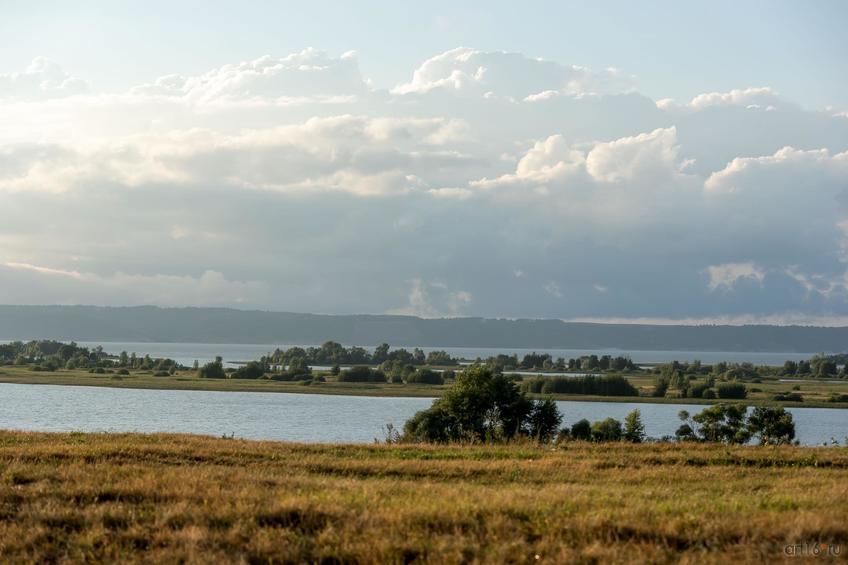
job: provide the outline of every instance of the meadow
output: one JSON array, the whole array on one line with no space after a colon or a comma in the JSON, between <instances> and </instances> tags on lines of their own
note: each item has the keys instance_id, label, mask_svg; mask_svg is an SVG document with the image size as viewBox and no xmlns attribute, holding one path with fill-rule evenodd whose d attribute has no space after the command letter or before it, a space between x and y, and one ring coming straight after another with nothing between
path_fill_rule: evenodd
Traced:
<instances>
[{"instance_id":1,"label":"meadow","mask_svg":"<svg viewBox=\"0 0 848 565\"><path fill-rule=\"evenodd\" d=\"M848 551L848 448L735 447L713 444L595 444L579 442L543 447L532 444L488 445L305 445L180 435L4 433L0 431L0 559L4 562L142 562L355 563L632 562L758 562L788 559L786 546L828 543L826 551Z\"/></svg>"}]
</instances>

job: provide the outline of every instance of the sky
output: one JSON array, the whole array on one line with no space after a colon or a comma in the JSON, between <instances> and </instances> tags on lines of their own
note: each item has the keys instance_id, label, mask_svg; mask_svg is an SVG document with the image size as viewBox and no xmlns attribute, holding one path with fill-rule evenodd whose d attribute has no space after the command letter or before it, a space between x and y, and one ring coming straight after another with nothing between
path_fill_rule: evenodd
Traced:
<instances>
[{"instance_id":1,"label":"sky","mask_svg":"<svg viewBox=\"0 0 848 565\"><path fill-rule=\"evenodd\" d=\"M13 304L188 305L330 313L390 313L428 316L536 317L610 321L848 324L848 74L846 70L848 5L826 1L664 2L395 2L17 2L0 0L0 302Z\"/></svg>"}]
</instances>

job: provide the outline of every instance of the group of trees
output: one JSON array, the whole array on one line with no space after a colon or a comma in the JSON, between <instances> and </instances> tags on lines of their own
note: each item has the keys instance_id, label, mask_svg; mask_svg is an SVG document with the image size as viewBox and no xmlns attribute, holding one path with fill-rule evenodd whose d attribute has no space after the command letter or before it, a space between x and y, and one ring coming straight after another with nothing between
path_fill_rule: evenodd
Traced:
<instances>
[{"instance_id":1,"label":"group of trees","mask_svg":"<svg viewBox=\"0 0 848 565\"><path fill-rule=\"evenodd\" d=\"M633 443L641 443L647 439L645 428L641 418L641 412L637 409L632 411L627 415L623 424L619 421L611 417L591 423L586 419L582 419L576 422L569 428L563 428L559 434L558 441L571 440L576 440L602 442L617 441L625 441Z\"/></svg>"},{"instance_id":2,"label":"group of trees","mask_svg":"<svg viewBox=\"0 0 848 565\"><path fill-rule=\"evenodd\" d=\"M300 358L310 365L379 365L386 362L391 362L415 366L424 365L453 366L458 364L458 360L454 359L446 351L432 351L426 354L419 348L414 348L411 352L403 348L392 350L388 344L382 344L378 346L371 352L364 348L356 346L347 348L337 342L327 341L319 347L291 347L285 350L277 349L262 360L272 365L288 365L293 359Z\"/></svg>"},{"instance_id":3,"label":"group of trees","mask_svg":"<svg viewBox=\"0 0 848 565\"><path fill-rule=\"evenodd\" d=\"M506 441L519 437L527 437L544 442L553 440L618 441L641 442L646 440L646 434L639 410L630 411L623 423L613 418L608 418L592 423L584 419L560 430L562 417L552 399L531 401L514 379L485 365L475 364L458 374L452 386L428 409L418 412L405 425L402 440L426 442L481 441L491 442ZM792 415L783 408L756 407L749 416L747 407L737 404L717 404L694 416L683 410L679 416L684 422L676 432L676 440L733 443L745 443L755 437L762 444L791 443L796 435Z\"/></svg>"},{"instance_id":4,"label":"group of trees","mask_svg":"<svg viewBox=\"0 0 848 565\"><path fill-rule=\"evenodd\" d=\"M172 374L181 367L175 360L164 358L153 359L148 355L138 356L134 353L123 352L116 357L105 353L102 346L92 348L81 346L74 342L67 343L51 340L36 340L25 343L18 341L0 345L0 364L32 365L33 370L44 371L54 371L60 369L88 369L92 372L106 372L102 370L115 368L123 369L149 370L161 374Z\"/></svg>"},{"instance_id":5,"label":"group of trees","mask_svg":"<svg viewBox=\"0 0 848 565\"><path fill-rule=\"evenodd\" d=\"M474 365L459 373L454 383L441 398L435 400L431 408L419 412L408 421L404 428L404 438L410 441L438 442L459 441L502 441L522 436L548 441L556 435L562 418L554 402L550 399L534 401L527 398L513 379L482 365Z\"/></svg>"},{"instance_id":6,"label":"group of trees","mask_svg":"<svg viewBox=\"0 0 848 565\"><path fill-rule=\"evenodd\" d=\"M762 444L774 445L791 443L795 436L795 428L792 415L782 407L755 407L750 415L747 414L748 408L738 404L719 404L707 408L692 417L686 410L680 411L679 416L683 423L676 432L677 439L683 441L702 441L744 444L754 437Z\"/></svg>"},{"instance_id":7,"label":"group of trees","mask_svg":"<svg viewBox=\"0 0 848 565\"><path fill-rule=\"evenodd\" d=\"M627 372L639 369L629 357L624 356L596 355L589 355L567 359L561 357L554 359L550 354L533 352L523 356L520 362L517 355L500 354L483 360L478 358L477 362L499 371L530 370L577 371L606 372L604 371Z\"/></svg>"}]
</instances>

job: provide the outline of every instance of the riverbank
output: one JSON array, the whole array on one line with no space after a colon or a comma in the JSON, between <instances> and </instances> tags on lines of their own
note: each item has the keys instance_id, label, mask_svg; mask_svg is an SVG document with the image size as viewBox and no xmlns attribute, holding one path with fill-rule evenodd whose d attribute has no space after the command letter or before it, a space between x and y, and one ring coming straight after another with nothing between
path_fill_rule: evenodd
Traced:
<instances>
[{"instance_id":1,"label":"riverbank","mask_svg":"<svg viewBox=\"0 0 848 565\"><path fill-rule=\"evenodd\" d=\"M0 433L0 558L4 561L54 561L319 562L397 563L424 560L439 562L558 562L591 561L639 562L706 561L762 562L784 558L787 545L825 543L848 551L848 511L843 502L848 494L848 450L843 448L733 447L714 445L642 445L570 443L556 449L524 445L498 446L308 445L176 435Z\"/></svg>"},{"instance_id":2,"label":"riverbank","mask_svg":"<svg viewBox=\"0 0 848 565\"><path fill-rule=\"evenodd\" d=\"M193 371L183 371L167 376L155 376L149 371L133 371L126 375L111 373L97 374L82 370L58 370L54 372L36 372L25 366L0 366L0 383L61 385L160 390L190 390L244 392L270 392L358 396L431 398L440 397L447 385L337 382L331 375L326 375L326 382L278 381L263 379L199 379ZM831 393L848 394L848 382L839 379L828 382L816 381L782 382L778 379L765 379L760 383L748 383L751 392L746 400L725 400L752 405L821 408L848 408L848 402L830 402ZM653 386L653 376L645 374L627 375L628 380L645 395L622 397L569 394L552 394L555 400L660 404L685 404L700 405L715 404L717 400L669 397L658 398L648 395ZM796 385L805 398L803 402L773 401L775 393L791 391Z\"/></svg>"}]
</instances>

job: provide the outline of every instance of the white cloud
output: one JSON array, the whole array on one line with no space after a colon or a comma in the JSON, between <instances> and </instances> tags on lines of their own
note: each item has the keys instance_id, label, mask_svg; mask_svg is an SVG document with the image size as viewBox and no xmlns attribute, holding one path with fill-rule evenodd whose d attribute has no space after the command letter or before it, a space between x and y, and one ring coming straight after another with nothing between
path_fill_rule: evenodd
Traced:
<instances>
[{"instance_id":1,"label":"white cloud","mask_svg":"<svg viewBox=\"0 0 848 565\"><path fill-rule=\"evenodd\" d=\"M462 168L469 160L456 152L444 151L435 147L450 142L463 127L454 120L397 118L371 118L345 115L326 118L313 118L304 123L229 135L203 130L115 139L104 145L74 147L61 145L0 147L0 161L12 161L16 166L0 169L0 190L13 192L31 190L59 193L92 183L112 182L130 186L158 183L192 184L222 182L236 186L284 191L347 191L362 195L374 195L428 188L421 176L433 167Z\"/></svg>"},{"instance_id":2,"label":"white cloud","mask_svg":"<svg viewBox=\"0 0 848 565\"><path fill-rule=\"evenodd\" d=\"M44 57L36 57L24 72L0 74L0 101L4 99L43 99L68 96L84 93L88 90L88 84L83 80L67 73L56 63Z\"/></svg>"},{"instance_id":3,"label":"white cloud","mask_svg":"<svg viewBox=\"0 0 848 565\"><path fill-rule=\"evenodd\" d=\"M16 95L0 80L0 203L5 215L0 227L0 289L5 301L31 301L176 304L200 296L203 302L322 312L400 311L431 316L466 314L506 316L661 318L782 315L791 312L831 319L848 313L848 194L848 120L832 111L808 112L766 88L704 94L681 106L631 92L633 80L617 71L593 71L516 54L459 49L429 59L394 94L362 79L355 53L334 57L315 50L223 66L195 76L165 76L152 84L119 93L87 92L72 96L67 74L46 62L33 67Z\"/></svg>"},{"instance_id":4,"label":"white cloud","mask_svg":"<svg viewBox=\"0 0 848 565\"><path fill-rule=\"evenodd\" d=\"M411 82L401 84L392 89L392 93L397 95L420 94L436 91L533 101L550 97L556 94L568 94L622 92L632 88L633 80L616 69L597 71L577 66L565 66L554 62L530 58L521 54L498 51L486 52L464 47L460 47L437 55L423 62L414 72Z\"/></svg>"},{"instance_id":5,"label":"white cloud","mask_svg":"<svg viewBox=\"0 0 848 565\"><path fill-rule=\"evenodd\" d=\"M707 267L707 272L709 276L709 281L708 285L711 291L719 289L731 290L740 279L750 279L755 281L762 285L765 275L764 271L751 262L743 263L729 263Z\"/></svg>"},{"instance_id":6,"label":"white cloud","mask_svg":"<svg viewBox=\"0 0 848 565\"><path fill-rule=\"evenodd\" d=\"M157 79L154 83L137 86L130 91L135 95L158 96L177 96L198 104L210 104L243 100L277 100L283 103L292 103L312 99L327 101L343 101L345 96L355 96L365 92L367 87L360 74L355 52L347 52L339 58L333 58L323 51L310 48L281 58L274 58L267 55L251 61L225 65L198 76L165 75Z\"/></svg>"},{"instance_id":7,"label":"white cloud","mask_svg":"<svg viewBox=\"0 0 848 565\"><path fill-rule=\"evenodd\" d=\"M445 283L439 282L426 282L419 278L415 278L410 281L410 286L407 306L387 310L391 314L417 316L426 318L447 317L455 317L464 313L466 308L473 302L473 294L467 291L451 291Z\"/></svg>"}]
</instances>

